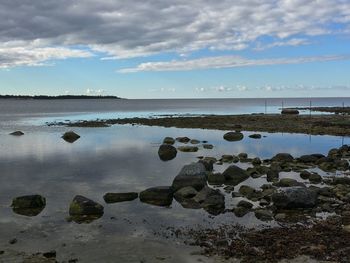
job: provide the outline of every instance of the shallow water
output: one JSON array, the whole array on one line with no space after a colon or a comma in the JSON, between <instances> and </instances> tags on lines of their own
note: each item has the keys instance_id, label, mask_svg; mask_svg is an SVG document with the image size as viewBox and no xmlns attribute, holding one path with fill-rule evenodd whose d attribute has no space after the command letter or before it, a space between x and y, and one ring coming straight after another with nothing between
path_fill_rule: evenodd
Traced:
<instances>
[{"instance_id":1,"label":"shallow water","mask_svg":"<svg viewBox=\"0 0 350 263\"><path fill-rule=\"evenodd\" d=\"M165 252L171 255L165 262L176 262L178 250L185 251L187 262L194 260L190 253L190 249L174 244L168 252L166 238L161 234L167 232L167 227L204 227L225 224L238 224L250 227L272 224L259 221L252 212L241 218L237 218L232 212L213 217L202 210L183 209L175 200L170 208L162 208L141 203L137 200L115 204L105 204L102 197L106 192L141 191L151 186L171 185L173 179L184 165L198 160L197 156L208 156L219 157L224 154L238 154L245 151L251 157L269 158L280 152L288 152L296 156L311 153L327 153L329 149L350 143L350 139L333 136L313 136L297 134L261 133L264 137L259 140L250 139L246 131L244 140L237 142L228 142L223 140L223 131L150 127L125 125L117 125L106 128L74 128L81 138L71 145L59 137L69 129L64 127L48 127L42 124L48 119L48 115L32 122L27 119L10 118L0 131L0 250L11 249L30 252L43 252L56 249L59 260L78 257L84 262L96 262L96 258L104 258L103 262L113 262L117 255L125 262L138 262L144 258L152 261L152 256ZM157 155L158 147L165 136L186 136L200 140L205 140L214 145L214 149L206 150L202 148L196 153L179 153L173 161L162 162ZM92 199L102 204L106 210L103 217L89 224L79 224L67 221L69 205L74 196L80 194ZM15 214L10 207L12 197L39 193L46 197L47 204L45 208L38 216L28 217ZM250 178L242 184L258 186L267 181L263 178L255 179ZM14 137L7 134L20 128L24 132L24 136ZM226 208L232 208L237 201L227 197ZM223 171L228 165L215 165L215 171ZM9 245L7 241L15 237L19 240L15 245ZM249 164L239 164L244 168Z\"/></svg>"}]
</instances>

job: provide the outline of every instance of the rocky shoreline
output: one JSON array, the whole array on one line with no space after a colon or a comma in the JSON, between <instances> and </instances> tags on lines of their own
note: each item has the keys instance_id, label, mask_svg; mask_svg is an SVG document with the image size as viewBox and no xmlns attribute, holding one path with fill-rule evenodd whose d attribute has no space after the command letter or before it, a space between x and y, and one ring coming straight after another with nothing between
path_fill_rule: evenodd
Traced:
<instances>
[{"instance_id":1,"label":"rocky shoreline","mask_svg":"<svg viewBox=\"0 0 350 263\"><path fill-rule=\"evenodd\" d=\"M47 125L51 126L55 125L71 127L107 127L111 125L120 124L142 125L151 126L171 127L182 128L194 128L220 130L236 130L247 131L268 132L299 133L315 135L325 135L350 136L350 115L338 115L334 114L314 115L282 114L247 114L245 115L209 115L190 117L176 116L153 118L134 118L114 119L89 121L61 122L48 123Z\"/></svg>"}]
</instances>

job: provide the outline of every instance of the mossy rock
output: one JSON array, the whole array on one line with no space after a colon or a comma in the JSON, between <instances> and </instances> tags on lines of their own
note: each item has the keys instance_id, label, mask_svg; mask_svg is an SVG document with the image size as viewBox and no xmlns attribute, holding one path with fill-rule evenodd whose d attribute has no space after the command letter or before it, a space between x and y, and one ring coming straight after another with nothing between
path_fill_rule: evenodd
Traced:
<instances>
[{"instance_id":1,"label":"mossy rock","mask_svg":"<svg viewBox=\"0 0 350 263\"><path fill-rule=\"evenodd\" d=\"M45 208L46 204L46 200L43 196L39 195L29 195L27 196L23 196L14 198L11 205L14 212L21 215L30 216L35 216L41 213L41 211Z\"/></svg>"},{"instance_id":2,"label":"mossy rock","mask_svg":"<svg viewBox=\"0 0 350 263\"><path fill-rule=\"evenodd\" d=\"M70 205L69 209L69 213L71 217L72 220L78 223L90 223L90 222L99 218L104 214L104 207L100 204L89 199L83 196L78 195L74 197L74 198Z\"/></svg>"}]
</instances>

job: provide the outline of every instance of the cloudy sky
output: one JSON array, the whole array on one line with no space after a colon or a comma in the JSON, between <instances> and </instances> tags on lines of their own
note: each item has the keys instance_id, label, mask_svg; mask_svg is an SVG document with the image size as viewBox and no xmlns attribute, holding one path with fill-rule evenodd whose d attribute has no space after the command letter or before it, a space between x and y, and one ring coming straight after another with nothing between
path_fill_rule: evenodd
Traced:
<instances>
[{"instance_id":1,"label":"cloudy sky","mask_svg":"<svg viewBox=\"0 0 350 263\"><path fill-rule=\"evenodd\" d=\"M129 98L192 98L215 97L273 97L350 96L350 0L191 0L135 0L131 1L109 0L0 0L0 94L94 94L117 95Z\"/></svg>"}]
</instances>

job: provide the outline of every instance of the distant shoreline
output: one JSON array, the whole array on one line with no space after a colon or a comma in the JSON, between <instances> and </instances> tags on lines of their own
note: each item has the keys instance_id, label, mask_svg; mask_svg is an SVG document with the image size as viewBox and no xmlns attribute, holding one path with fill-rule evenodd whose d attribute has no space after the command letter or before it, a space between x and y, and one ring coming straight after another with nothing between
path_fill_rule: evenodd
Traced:
<instances>
[{"instance_id":1,"label":"distant shoreline","mask_svg":"<svg viewBox=\"0 0 350 263\"><path fill-rule=\"evenodd\" d=\"M33 96L27 95L0 95L0 99L10 99L29 100L59 100L78 99L122 99L122 98L115 96L104 96L76 95L60 95L56 96L38 95Z\"/></svg>"}]
</instances>

